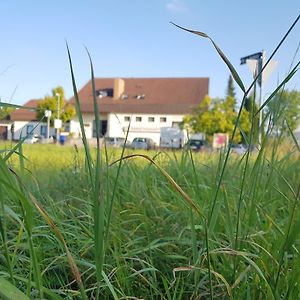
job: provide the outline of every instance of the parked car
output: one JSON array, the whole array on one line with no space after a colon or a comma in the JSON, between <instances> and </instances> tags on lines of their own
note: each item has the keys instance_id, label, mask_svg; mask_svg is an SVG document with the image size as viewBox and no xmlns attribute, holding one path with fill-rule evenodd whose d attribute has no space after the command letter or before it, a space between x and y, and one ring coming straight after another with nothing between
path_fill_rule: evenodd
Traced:
<instances>
[{"instance_id":1,"label":"parked car","mask_svg":"<svg viewBox=\"0 0 300 300\"><path fill-rule=\"evenodd\" d=\"M125 142L125 138L121 137L105 137L105 140L106 146L116 147L118 148L123 147L123 146ZM130 144L127 140L126 143L125 147L129 147L129 143Z\"/></svg>"},{"instance_id":2,"label":"parked car","mask_svg":"<svg viewBox=\"0 0 300 300\"><path fill-rule=\"evenodd\" d=\"M207 144L205 140L193 139L189 139L185 146L186 149L190 149L194 151L199 151L205 149L203 148L207 146Z\"/></svg>"},{"instance_id":3,"label":"parked car","mask_svg":"<svg viewBox=\"0 0 300 300\"><path fill-rule=\"evenodd\" d=\"M28 144L32 144L41 142L42 141L42 137L38 135L34 134L35 135L31 135L27 136L25 140L24 139L24 143Z\"/></svg>"},{"instance_id":4,"label":"parked car","mask_svg":"<svg viewBox=\"0 0 300 300\"><path fill-rule=\"evenodd\" d=\"M242 155L243 154L247 151L247 148L245 147L241 144L233 144L231 147L231 151L234 153Z\"/></svg>"},{"instance_id":5,"label":"parked car","mask_svg":"<svg viewBox=\"0 0 300 300\"><path fill-rule=\"evenodd\" d=\"M135 138L134 138L131 144L131 148L136 149L142 149L146 150L153 149L155 146L154 141L150 138L137 137Z\"/></svg>"}]
</instances>

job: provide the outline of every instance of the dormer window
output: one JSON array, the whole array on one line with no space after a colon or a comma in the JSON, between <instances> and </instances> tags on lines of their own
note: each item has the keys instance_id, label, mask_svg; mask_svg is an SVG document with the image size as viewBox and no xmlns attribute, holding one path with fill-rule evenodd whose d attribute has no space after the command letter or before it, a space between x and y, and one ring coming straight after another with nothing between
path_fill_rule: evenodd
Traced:
<instances>
[{"instance_id":1,"label":"dormer window","mask_svg":"<svg viewBox=\"0 0 300 300\"><path fill-rule=\"evenodd\" d=\"M123 100L127 100L128 98L128 94L122 94L121 99Z\"/></svg>"},{"instance_id":2,"label":"dormer window","mask_svg":"<svg viewBox=\"0 0 300 300\"><path fill-rule=\"evenodd\" d=\"M107 95L107 91L98 91L98 97L101 98L107 97L108 93Z\"/></svg>"},{"instance_id":3,"label":"dormer window","mask_svg":"<svg viewBox=\"0 0 300 300\"><path fill-rule=\"evenodd\" d=\"M141 100L145 98L145 94L140 94L135 97L139 100Z\"/></svg>"},{"instance_id":4,"label":"dormer window","mask_svg":"<svg viewBox=\"0 0 300 300\"><path fill-rule=\"evenodd\" d=\"M96 96L101 99L102 98L108 97L112 97L113 95L113 90L111 89L107 88L105 89L100 89L96 91Z\"/></svg>"}]
</instances>

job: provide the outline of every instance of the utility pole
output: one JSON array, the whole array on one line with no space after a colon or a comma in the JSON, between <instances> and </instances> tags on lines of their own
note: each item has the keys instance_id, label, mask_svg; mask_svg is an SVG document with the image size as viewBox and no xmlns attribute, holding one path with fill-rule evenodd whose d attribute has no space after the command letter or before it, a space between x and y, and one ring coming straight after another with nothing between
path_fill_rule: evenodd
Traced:
<instances>
[{"instance_id":1,"label":"utility pole","mask_svg":"<svg viewBox=\"0 0 300 300\"><path fill-rule=\"evenodd\" d=\"M259 113L259 123L258 142L260 146L262 142L263 122L262 124L263 115L263 111L259 108L261 108L262 102L262 97L263 85L266 80L276 67L277 66L277 62L272 60L269 63L262 73L261 72L265 64L266 58L266 52L267 51L263 50L261 51L245 57L241 58L241 65L243 64L247 64L251 71L254 79L259 74L260 74L257 80L259 87L258 108L260 109ZM255 84L256 86L256 81Z\"/></svg>"}]
</instances>

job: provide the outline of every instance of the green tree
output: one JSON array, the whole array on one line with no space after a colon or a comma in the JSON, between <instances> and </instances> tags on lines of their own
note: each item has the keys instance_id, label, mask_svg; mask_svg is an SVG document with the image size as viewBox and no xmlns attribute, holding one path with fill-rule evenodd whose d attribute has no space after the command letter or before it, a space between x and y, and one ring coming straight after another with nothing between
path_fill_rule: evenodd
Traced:
<instances>
[{"instance_id":1,"label":"green tree","mask_svg":"<svg viewBox=\"0 0 300 300\"><path fill-rule=\"evenodd\" d=\"M229 75L229 76L226 92L226 97L231 97L235 99L236 99L236 95L235 91L234 82L232 76L233 75Z\"/></svg>"},{"instance_id":2,"label":"green tree","mask_svg":"<svg viewBox=\"0 0 300 300\"><path fill-rule=\"evenodd\" d=\"M205 133L208 137L208 139L211 139L214 133L228 133L230 136L233 132L234 128L237 117L237 113L235 108L236 102L234 98L229 96L225 99L215 98L217 99L212 99L207 95L202 102L198 106L194 108L193 113L184 117L184 123L194 132L201 132ZM238 143L242 141L242 137L239 128L240 126L247 135L250 132L251 124L249 120L249 113L244 109L243 109L239 124L234 140L235 143Z\"/></svg>"},{"instance_id":3,"label":"green tree","mask_svg":"<svg viewBox=\"0 0 300 300\"><path fill-rule=\"evenodd\" d=\"M4 120L7 119L11 112L12 112L16 109L7 107L1 107L1 101L0 104L0 120Z\"/></svg>"},{"instance_id":4,"label":"green tree","mask_svg":"<svg viewBox=\"0 0 300 300\"><path fill-rule=\"evenodd\" d=\"M259 120L259 115L257 114L258 108L257 104L255 102L255 89L253 93L252 93L246 98L244 106L245 110L248 112L249 120L252 126L253 126L252 131L252 143L256 143L258 140Z\"/></svg>"},{"instance_id":5,"label":"green tree","mask_svg":"<svg viewBox=\"0 0 300 300\"><path fill-rule=\"evenodd\" d=\"M289 90L282 90L281 92L277 93L268 105L267 109L272 121L273 126L274 130L279 131L285 133L288 129L287 122L291 130L295 130L300 124L300 92L295 90L287 91Z\"/></svg>"},{"instance_id":6,"label":"green tree","mask_svg":"<svg viewBox=\"0 0 300 300\"><path fill-rule=\"evenodd\" d=\"M52 125L54 123L54 119L58 119L58 107L59 109L59 117L63 122L66 122L70 120L75 115L75 111L74 107L68 104L65 105L65 98L64 91L62 87L57 87L53 89L52 90L52 96L46 95L42 101L38 104L37 117L40 121L44 116L45 110L51 110L52 112L51 118L50 121Z\"/></svg>"}]
</instances>

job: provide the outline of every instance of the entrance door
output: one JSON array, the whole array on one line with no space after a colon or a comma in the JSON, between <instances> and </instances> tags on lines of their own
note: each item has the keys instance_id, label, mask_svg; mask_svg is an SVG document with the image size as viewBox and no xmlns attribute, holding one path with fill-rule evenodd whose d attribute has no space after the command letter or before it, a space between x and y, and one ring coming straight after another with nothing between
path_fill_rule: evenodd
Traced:
<instances>
[{"instance_id":1,"label":"entrance door","mask_svg":"<svg viewBox=\"0 0 300 300\"><path fill-rule=\"evenodd\" d=\"M100 125L99 123L100 127L99 125L100 129L100 137L106 136L105 135L107 131L107 120L100 120ZM93 122L93 137L96 137L96 132L95 119Z\"/></svg>"},{"instance_id":2,"label":"entrance door","mask_svg":"<svg viewBox=\"0 0 300 300\"><path fill-rule=\"evenodd\" d=\"M7 140L7 126L0 126L0 139L3 140Z\"/></svg>"}]
</instances>

